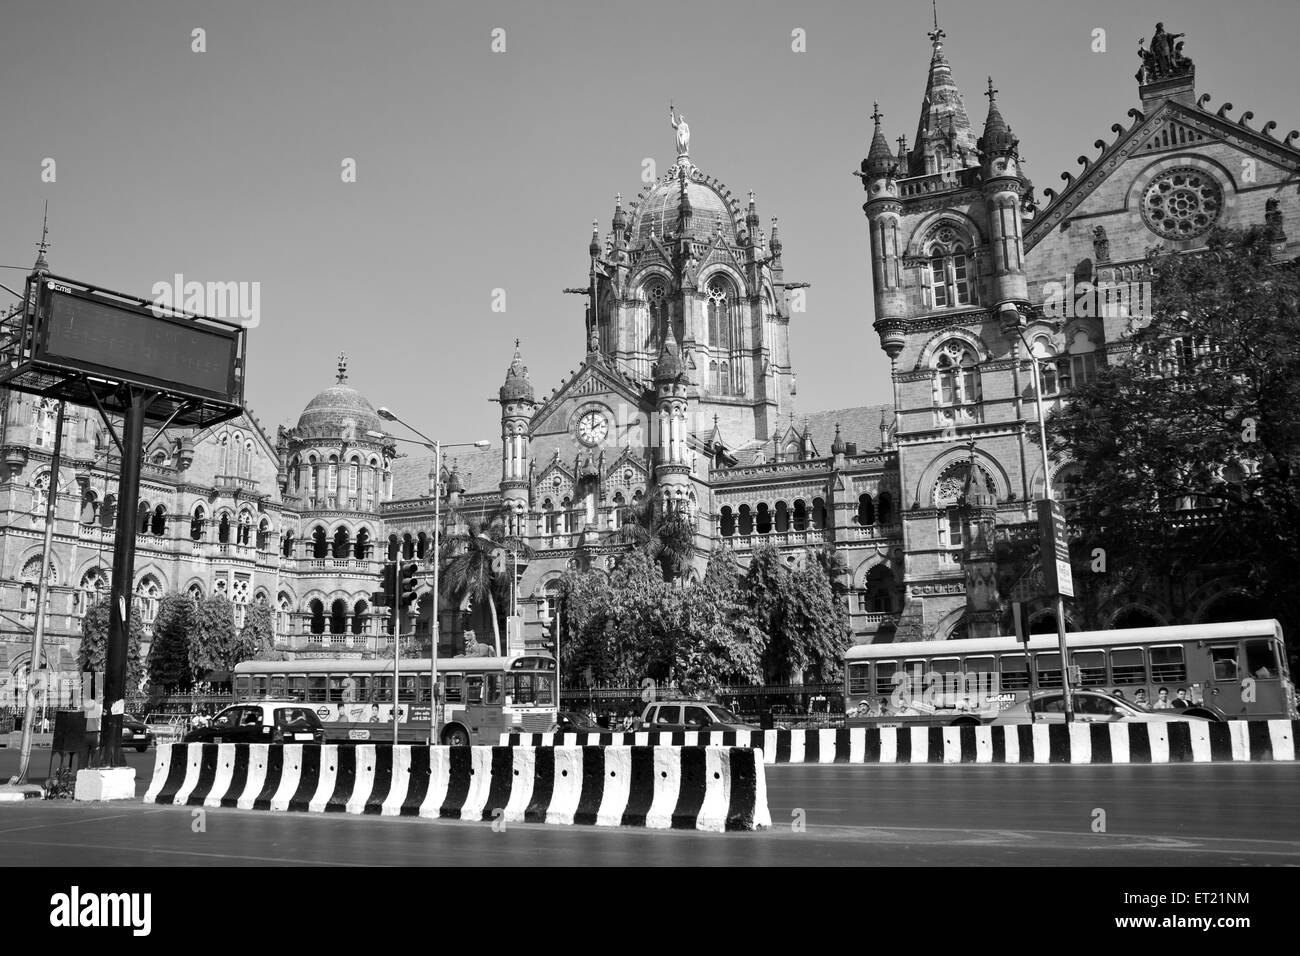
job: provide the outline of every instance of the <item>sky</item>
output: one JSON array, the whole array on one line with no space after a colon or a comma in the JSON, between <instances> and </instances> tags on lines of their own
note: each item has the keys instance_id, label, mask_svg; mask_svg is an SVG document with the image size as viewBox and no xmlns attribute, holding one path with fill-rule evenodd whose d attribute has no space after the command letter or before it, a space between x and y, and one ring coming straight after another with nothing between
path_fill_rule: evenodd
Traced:
<instances>
[{"instance_id":1,"label":"sky","mask_svg":"<svg viewBox=\"0 0 1300 956\"><path fill-rule=\"evenodd\" d=\"M691 123L691 159L741 197L753 188L763 222L779 216L786 281L810 283L806 312L792 316L791 345L802 412L889 401L888 364L873 330L864 194L856 170L871 139L873 102L879 102L888 139L914 135L930 57L931 4L824 0L697 0L432 3L427 0L228 0L200 3L183 0L7 0L0 23L0 265L31 267L48 199L52 272L145 297L180 273L186 281L258 283L258 321L249 333L246 401L271 436L333 379L339 351L348 353L350 384L431 436L449 442L498 437L499 409L492 403L518 338L541 396L560 384L585 355L583 298L561 290L586 284L591 220L608 232L616 193L635 197L647 157L663 172L675 159L670 100ZM1051 186L1138 104L1136 46L1158 19L1185 36L1200 91L1278 125L1278 135L1300 125L1292 68L1300 11L1294 0L1180 0L1176 3L939 0L946 52L977 130L983 126L989 73L1037 187ZM23 271L8 269L0 282L20 288ZM193 51L195 29L204 30L205 52ZM355 161L355 182L342 181L347 160Z\"/></svg>"}]
</instances>

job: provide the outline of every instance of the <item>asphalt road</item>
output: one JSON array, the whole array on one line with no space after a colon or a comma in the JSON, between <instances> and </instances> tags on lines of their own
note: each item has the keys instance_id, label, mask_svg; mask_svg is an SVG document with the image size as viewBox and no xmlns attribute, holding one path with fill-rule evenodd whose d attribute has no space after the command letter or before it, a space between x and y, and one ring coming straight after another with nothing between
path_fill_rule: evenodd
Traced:
<instances>
[{"instance_id":1,"label":"asphalt road","mask_svg":"<svg viewBox=\"0 0 1300 956\"><path fill-rule=\"evenodd\" d=\"M578 865L896 865L929 866L1064 865L1218 866L1300 864L1300 821L1294 811L1300 765L1267 764L1147 766L775 766L766 768L773 830L745 835L512 824L499 833L486 823L207 809L200 833L192 808L146 806L139 802L90 805L55 800L0 805L0 866L393 865L543 864ZM138 790L143 793L153 766L153 753L127 757L138 770ZM0 780L16 770L16 753L0 750ZM33 777L43 777L48 755L37 754Z\"/></svg>"}]
</instances>

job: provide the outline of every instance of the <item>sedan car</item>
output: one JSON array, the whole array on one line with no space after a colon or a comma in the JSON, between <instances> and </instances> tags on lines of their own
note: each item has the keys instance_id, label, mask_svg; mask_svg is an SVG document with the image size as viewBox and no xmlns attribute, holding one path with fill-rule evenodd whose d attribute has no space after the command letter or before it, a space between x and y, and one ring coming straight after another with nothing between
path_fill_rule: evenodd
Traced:
<instances>
[{"instance_id":1,"label":"sedan car","mask_svg":"<svg viewBox=\"0 0 1300 956\"><path fill-rule=\"evenodd\" d=\"M553 733L592 733L611 732L613 728L601 727L598 723L582 713L574 711L562 711L557 714L557 723L551 728Z\"/></svg>"},{"instance_id":2,"label":"sedan car","mask_svg":"<svg viewBox=\"0 0 1300 956\"><path fill-rule=\"evenodd\" d=\"M298 701L259 701L231 706L222 711L206 726L190 730L184 737L184 742L224 743L324 743L325 731L319 716L309 707Z\"/></svg>"},{"instance_id":3,"label":"sedan car","mask_svg":"<svg viewBox=\"0 0 1300 956\"><path fill-rule=\"evenodd\" d=\"M741 730L760 731L760 727L741 720L720 704L695 700L655 702L648 705L643 713L640 728L644 731L716 731Z\"/></svg>"},{"instance_id":4,"label":"sedan car","mask_svg":"<svg viewBox=\"0 0 1300 956\"><path fill-rule=\"evenodd\" d=\"M1083 722L1106 722L1119 721L1160 723L1178 721L1205 721L1209 719L1199 715L1187 715L1178 710L1160 711L1147 711L1109 694L1096 691L1078 690L1072 692L1076 720ZM1065 717L1065 704L1063 691L1040 691L1033 696L1033 713L1031 718L1028 699L1013 704L1000 712L990 723L996 725L1042 722L1062 722Z\"/></svg>"},{"instance_id":5,"label":"sedan car","mask_svg":"<svg viewBox=\"0 0 1300 956\"><path fill-rule=\"evenodd\" d=\"M142 720L125 714L122 719L121 740L123 747L133 747L139 752L145 752L154 741L154 736Z\"/></svg>"}]
</instances>

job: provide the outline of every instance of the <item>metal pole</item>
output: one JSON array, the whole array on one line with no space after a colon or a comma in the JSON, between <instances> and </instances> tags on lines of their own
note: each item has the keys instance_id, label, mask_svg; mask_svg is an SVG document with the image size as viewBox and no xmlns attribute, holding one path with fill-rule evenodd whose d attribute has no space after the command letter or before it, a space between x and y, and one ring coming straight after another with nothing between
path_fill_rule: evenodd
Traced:
<instances>
[{"instance_id":1,"label":"metal pole","mask_svg":"<svg viewBox=\"0 0 1300 956\"><path fill-rule=\"evenodd\" d=\"M440 549L441 443L434 441L435 469L434 489L435 507L433 537L432 617L431 628L430 677L431 678L430 723L429 745L434 745L437 741L439 708L437 669L438 644L440 635L439 584Z\"/></svg>"},{"instance_id":2,"label":"metal pole","mask_svg":"<svg viewBox=\"0 0 1300 956\"><path fill-rule=\"evenodd\" d=\"M35 715L35 696L33 682L42 659L48 585L48 570L55 523L57 516L57 499L65 405L60 401L57 406L54 442L45 514L45 525L41 563L38 578L36 616L32 642L18 772L13 783L25 783L31 756ZM49 688L47 681L46 694L48 699Z\"/></svg>"},{"instance_id":3,"label":"metal pole","mask_svg":"<svg viewBox=\"0 0 1300 956\"><path fill-rule=\"evenodd\" d=\"M399 721L398 714L400 675L400 642L402 634L402 576L403 564L401 548L399 543L398 559L395 563L394 573L395 598L393 611L394 627L394 653L392 706L393 728L393 743L397 746L399 738Z\"/></svg>"},{"instance_id":4,"label":"metal pole","mask_svg":"<svg viewBox=\"0 0 1300 956\"><path fill-rule=\"evenodd\" d=\"M131 389L122 435L122 458L119 482L117 525L110 597L110 627L106 649L104 711L101 721L99 745L95 760L96 767L117 767L125 765L121 750L121 732L128 667L129 636L137 516L145 415L153 396L143 390Z\"/></svg>"},{"instance_id":5,"label":"metal pole","mask_svg":"<svg viewBox=\"0 0 1300 956\"><path fill-rule=\"evenodd\" d=\"M1020 336L1026 348L1034 370L1035 398L1043 468L1044 498L1048 501L1052 501L1052 494L1044 412L1042 398L1041 369L1037 359L1021 331ZM1055 611L1061 670L1061 677L1065 709L1065 722L1072 722L1074 718L1072 695L1069 678L1069 661L1064 622L1064 601L1058 590L1055 599ZM1040 555L1040 561L1046 561L1050 557L1046 555Z\"/></svg>"}]
</instances>

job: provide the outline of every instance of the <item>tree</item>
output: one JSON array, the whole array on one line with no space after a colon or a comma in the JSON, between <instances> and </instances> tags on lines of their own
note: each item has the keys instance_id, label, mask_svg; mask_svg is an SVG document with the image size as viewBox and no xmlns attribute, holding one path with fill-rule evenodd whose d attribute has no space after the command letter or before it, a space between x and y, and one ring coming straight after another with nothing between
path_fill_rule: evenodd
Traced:
<instances>
[{"instance_id":1,"label":"tree","mask_svg":"<svg viewBox=\"0 0 1300 956\"><path fill-rule=\"evenodd\" d=\"M740 569L729 551L718 549L711 554L703 581L683 593L680 635L672 668L673 677L685 688L715 689L722 684L758 683L763 679L762 656L767 644L767 636L754 622L740 582Z\"/></svg>"},{"instance_id":2,"label":"tree","mask_svg":"<svg viewBox=\"0 0 1300 956\"><path fill-rule=\"evenodd\" d=\"M522 559L532 554L527 543L517 536L508 534L504 512L482 517L469 517L465 531L441 535L442 553L439 559L446 563L441 578L447 594L457 605L470 598L476 605L487 602L493 632L495 653L501 655L501 642L496 600L498 596L508 600L511 570L502 574L493 570L494 561L499 554L513 549ZM506 565L512 564L507 554Z\"/></svg>"},{"instance_id":3,"label":"tree","mask_svg":"<svg viewBox=\"0 0 1300 956\"><path fill-rule=\"evenodd\" d=\"M769 638L762 661L766 679L775 682L791 680L796 674L805 673L819 680L835 680L839 673L842 654L851 642L851 626L847 608L835 595L827 569L831 559L819 559L814 551L801 568L789 568L775 547L765 546L754 550L744 581L745 600L752 609L754 624Z\"/></svg>"},{"instance_id":4,"label":"tree","mask_svg":"<svg viewBox=\"0 0 1300 956\"><path fill-rule=\"evenodd\" d=\"M110 625L111 599L106 595L95 600L87 609L82 621L82 638L78 649L77 664L81 671L93 671L101 673L105 672L107 644ZM139 613L133 609L128 626L127 671L127 689L138 688L144 675L144 665L141 652L141 645L144 635Z\"/></svg>"},{"instance_id":5,"label":"tree","mask_svg":"<svg viewBox=\"0 0 1300 956\"><path fill-rule=\"evenodd\" d=\"M193 685L193 673L190 667L190 634L194 625L195 605L191 598L172 591L162 597L153 626L153 637L148 657L147 668L150 683L154 689L169 691L176 690L185 691Z\"/></svg>"},{"instance_id":6,"label":"tree","mask_svg":"<svg viewBox=\"0 0 1300 956\"><path fill-rule=\"evenodd\" d=\"M245 623L240 636L243 647L247 649L251 658L262 660L270 659L274 653L275 633L274 620L270 605L264 599L258 599L246 610Z\"/></svg>"},{"instance_id":7,"label":"tree","mask_svg":"<svg viewBox=\"0 0 1300 956\"><path fill-rule=\"evenodd\" d=\"M665 581L679 580L686 572L695 553L695 527L693 522L681 512L666 512L662 499L655 495L622 509L616 540L643 549L660 569Z\"/></svg>"},{"instance_id":8,"label":"tree","mask_svg":"<svg viewBox=\"0 0 1300 956\"><path fill-rule=\"evenodd\" d=\"M223 593L217 592L204 599L198 606L194 631L190 647L190 664L195 675L199 676L209 671L233 671L235 665L251 657L254 649L246 644L235 623L233 605Z\"/></svg>"},{"instance_id":9,"label":"tree","mask_svg":"<svg viewBox=\"0 0 1300 956\"><path fill-rule=\"evenodd\" d=\"M1101 370L1093 380L1076 383L1063 410L1050 419L1052 452L1078 463L1073 520L1082 534L1085 557L1101 548L1108 571L1122 569L1136 580L1179 579L1198 569L1228 577L1239 572L1267 612L1282 620L1289 634L1300 624L1300 590L1294 585L1300 566L1300 444L1300 276L1296 263L1273 260L1270 234L1265 230L1215 232L1201 254L1152 254L1154 315L1125 340L1129 355ZM1105 586L1106 575L1083 574L1085 587Z\"/></svg>"}]
</instances>

